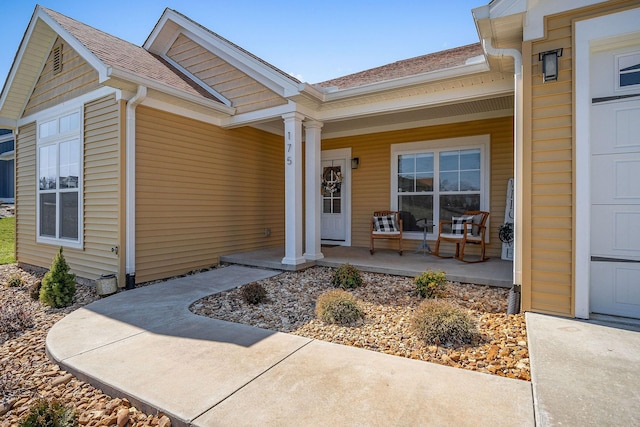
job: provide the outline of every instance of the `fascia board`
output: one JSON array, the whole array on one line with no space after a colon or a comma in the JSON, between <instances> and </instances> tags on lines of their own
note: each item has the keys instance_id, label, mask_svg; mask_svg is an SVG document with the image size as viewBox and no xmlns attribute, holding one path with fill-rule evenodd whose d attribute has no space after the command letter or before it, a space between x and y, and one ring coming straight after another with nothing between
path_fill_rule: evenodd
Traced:
<instances>
[{"instance_id":1,"label":"fascia board","mask_svg":"<svg viewBox=\"0 0 640 427\"><path fill-rule=\"evenodd\" d=\"M298 93L298 84L272 69L249 55L212 34L201 27L168 9L144 45L145 49L151 48L155 39L159 35L167 21L170 20L182 27L185 34L199 43L220 57L270 89L275 92L284 97L292 96Z\"/></svg>"},{"instance_id":2,"label":"fascia board","mask_svg":"<svg viewBox=\"0 0 640 427\"><path fill-rule=\"evenodd\" d=\"M231 108L232 102L207 84L178 63L172 59L165 55L163 55L162 58L202 87L205 90L220 100L224 104Z\"/></svg>"},{"instance_id":3,"label":"fascia board","mask_svg":"<svg viewBox=\"0 0 640 427\"><path fill-rule=\"evenodd\" d=\"M444 91L437 93L430 93L417 96L399 99L389 99L378 102L323 110L317 114L317 120L322 121L341 120L355 117L393 112L448 104L503 95L512 94L514 89L512 79L504 79L487 85L480 85L476 87L465 87L454 90Z\"/></svg>"},{"instance_id":4,"label":"fascia board","mask_svg":"<svg viewBox=\"0 0 640 427\"><path fill-rule=\"evenodd\" d=\"M355 96L366 95L383 91L387 91L410 86L458 77L489 71L489 66L484 56L480 55L483 59L482 62L435 71L420 74L361 86L327 93L323 96L325 101L333 101Z\"/></svg>"},{"instance_id":5,"label":"fascia board","mask_svg":"<svg viewBox=\"0 0 640 427\"><path fill-rule=\"evenodd\" d=\"M92 52L70 33L44 11L40 9L38 11L38 17L57 33L61 37L92 67L98 72L100 82L105 81L108 77L108 73L109 67L103 62Z\"/></svg>"},{"instance_id":6,"label":"fascia board","mask_svg":"<svg viewBox=\"0 0 640 427\"><path fill-rule=\"evenodd\" d=\"M195 96L174 88L167 85L159 84L154 80L144 78L138 75L124 70L111 68L110 71L110 77L124 80L156 90L196 104L211 108L217 111L230 115L235 114L235 108L230 107L215 101L209 100Z\"/></svg>"},{"instance_id":7,"label":"fascia board","mask_svg":"<svg viewBox=\"0 0 640 427\"><path fill-rule=\"evenodd\" d=\"M318 113L295 102L289 101L287 104L247 113L240 114L223 120L222 127L229 128L238 127L248 125L254 125L263 122L269 121L275 118L281 118L282 115L295 112L304 115L306 120L317 120Z\"/></svg>"}]
</instances>

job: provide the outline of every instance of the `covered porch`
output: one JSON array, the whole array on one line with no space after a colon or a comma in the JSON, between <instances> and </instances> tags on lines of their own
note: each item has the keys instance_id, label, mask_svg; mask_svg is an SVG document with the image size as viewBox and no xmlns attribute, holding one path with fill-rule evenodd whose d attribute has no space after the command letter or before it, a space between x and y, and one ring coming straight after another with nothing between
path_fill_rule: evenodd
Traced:
<instances>
[{"instance_id":1,"label":"covered porch","mask_svg":"<svg viewBox=\"0 0 640 427\"><path fill-rule=\"evenodd\" d=\"M513 283L513 263L499 258L492 258L486 262L470 264L453 259L443 259L421 251L419 253L407 251L400 257L397 251L389 249L376 250L375 254L371 255L368 248L362 247L332 246L322 246L323 259L292 265L282 263L284 248L280 247L226 255L220 257L220 262L288 271L302 270L316 265L321 266L336 267L347 262L364 271L406 276L416 276L427 270L444 271L449 280L459 282L502 287L511 287Z\"/></svg>"}]
</instances>

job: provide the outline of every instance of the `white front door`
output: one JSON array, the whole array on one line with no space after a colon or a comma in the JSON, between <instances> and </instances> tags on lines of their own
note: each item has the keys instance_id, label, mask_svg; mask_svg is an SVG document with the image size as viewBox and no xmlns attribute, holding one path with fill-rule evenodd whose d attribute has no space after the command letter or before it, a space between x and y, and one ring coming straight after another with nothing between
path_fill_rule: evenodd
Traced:
<instances>
[{"instance_id":1,"label":"white front door","mask_svg":"<svg viewBox=\"0 0 640 427\"><path fill-rule=\"evenodd\" d=\"M632 45L594 52L591 59L591 91L592 101L590 115L591 207L590 312L640 318L640 45Z\"/></svg>"},{"instance_id":2,"label":"white front door","mask_svg":"<svg viewBox=\"0 0 640 427\"><path fill-rule=\"evenodd\" d=\"M351 149L346 149L322 151L322 158L321 167L322 175L320 193L321 191L321 242L327 244L350 246L350 216L351 172L350 163Z\"/></svg>"}]
</instances>

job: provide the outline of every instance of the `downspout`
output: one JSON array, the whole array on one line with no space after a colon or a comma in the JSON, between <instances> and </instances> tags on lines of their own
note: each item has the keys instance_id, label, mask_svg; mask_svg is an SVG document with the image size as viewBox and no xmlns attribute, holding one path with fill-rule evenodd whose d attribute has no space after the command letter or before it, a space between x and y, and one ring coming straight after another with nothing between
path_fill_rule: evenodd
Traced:
<instances>
[{"instance_id":1,"label":"downspout","mask_svg":"<svg viewBox=\"0 0 640 427\"><path fill-rule=\"evenodd\" d=\"M521 216L523 204L522 190L523 185L523 93L522 53L516 49L499 49L492 46L490 39L483 39L483 46L484 50L487 55L501 57L508 56L513 58L514 62L514 219L514 251L513 274L514 285L522 285L523 245L522 239L523 233Z\"/></svg>"},{"instance_id":2,"label":"downspout","mask_svg":"<svg viewBox=\"0 0 640 427\"><path fill-rule=\"evenodd\" d=\"M136 234L135 224L136 220L136 179L136 107L147 97L147 88L144 86L138 86L137 92L126 104L126 203L126 289L133 289L135 286L135 272L136 242L135 238Z\"/></svg>"}]
</instances>

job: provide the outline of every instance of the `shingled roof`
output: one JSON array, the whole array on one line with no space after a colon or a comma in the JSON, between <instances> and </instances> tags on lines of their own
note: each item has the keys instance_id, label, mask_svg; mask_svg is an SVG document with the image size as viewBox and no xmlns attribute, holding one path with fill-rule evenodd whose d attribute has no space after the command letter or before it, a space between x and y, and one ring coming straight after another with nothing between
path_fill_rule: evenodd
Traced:
<instances>
[{"instance_id":1,"label":"shingled roof","mask_svg":"<svg viewBox=\"0 0 640 427\"><path fill-rule=\"evenodd\" d=\"M143 48L82 23L52 10L42 7L41 9L57 22L107 66L129 72L144 78L153 80L184 92L220 102L219 100L185 75L157 56L150 53Z\"/></svg>"},{"instance_id":2,"label":"shingled roof","mask_svg":"<svg viewBox=\"0 0 640 427\"><path fill-rule=\"evenodd\" d=\"M314 86L322 88L336 87L339 89L346 89L410 76L433 71L441 70L458 66L465 65L469 59L483 55L483 50L480 43L476 43L468 45L399 61L389 64L330 80L315 84Z\"/></svg>"}]
</instances>

